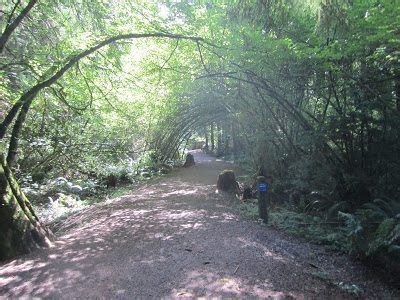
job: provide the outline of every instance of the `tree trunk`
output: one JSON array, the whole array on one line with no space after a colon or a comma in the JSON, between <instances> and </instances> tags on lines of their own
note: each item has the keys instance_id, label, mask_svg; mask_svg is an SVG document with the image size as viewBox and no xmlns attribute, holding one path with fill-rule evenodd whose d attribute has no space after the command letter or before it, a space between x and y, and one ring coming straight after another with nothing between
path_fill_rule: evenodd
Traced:
<instances>
[{"instance_id":1,"label":"tree trunk","mask_svg":"<svg viewBox=\"0 0 400 300\"><path fill-rule=\"evenodd\" d=\"M233 152L234 160L236 163L238 159L238 146L237 131L235 124L235 120L232 120L231 123L232 148Z\"/></svg>"},{"instance_id":2,"label":"tree trunk","mask_svg":"<svg viewBox=\"0 0 400 300\"><path fill-rule=\"evenodd\" d=\"M9 167L13 167L12 166L16 158L18 152L19 136L23 125L30 107L33 100L33 98L32 97L29 101L25 102L20 111L15 122L10 140L8 153L7 158L7 163Z\"/></svg>"},{"instance_id":3,"label":"tree trunk","mask_svg":"<svg viewBox=\"0 0 400 300\"><path fill-rule=\"evenodd\" d=\"M208 152L209 148L209 141L208 128L206 125L204 129L205 133L205 148Z\"/></svg>"},{"instance_id":4,"label":"tree trunk","mask_svg":"<svg viewBox=\"0 0 400 300\"><path fill-rule=\"evenodd\" d=\"M14 21L8 24L7 25L3 33L0 37L0 54L2 53L5 47L7 42L11 35L18 26L22 21L28 14L35 4L36 4L37 0L31 0L27 5L15 19Z\"/></svg>"},{"instance_id":5,"label":"tree trunk","mask_svg":"<svg viewBox=\"0 0 400 300\"><path fill-rule=\"evenodd\" d=\"M214 131L214 124L215 123L211 122L210 131L211 148L211 152L214 152L215 148L215 144Z\"/></svg>"},{"instance_id":6,"label":"tree trunk","mask_svg":"<svg viewBox=\"0 0 400 300\"><path fill-rule=\"evenodd\" d=\"M230 141L231 138L228 133L229 133L229 125L228 121L225 121L224 124L223 129L224 127L224 137L223 141L224 149L223 151L224 155L229 155L231 154Z\"/></svg>"},{"instance_id":7,"label":"tree trunk","mask_svg":"<svg viewBox=\"0 0 400 300\"><path fill-rule=\"evenodd\" d=\"M395 85L395 96L396 108L399 113L400 111L400 71L399 74L396 74Z\"/></svg>"},{"instance_id":8,"label":"tree trunk","mask_svg":"<svg viewBox=\"0 0 400 300\"><path fill-rule=\"evenodd\" d=\"M0 242L0 260L8 259L20 254L27 253L35 249L50 246L53 239L53 235L39 220L32 208L30 203L21 190L11 170L7 164L4 156L0 154Z\"/></svg>"},{"instance_id":9,"label":"tree trunk","mask_svg":"<svg viewBox=\"0 0 400 300\"><path fill-rule=\"evenodd\" d=\"M222 134L222 130L221 125L218 121L217 126L217 156L220 157L223 155L222 141L223 139Z\"/></svg>"}]
</instances>

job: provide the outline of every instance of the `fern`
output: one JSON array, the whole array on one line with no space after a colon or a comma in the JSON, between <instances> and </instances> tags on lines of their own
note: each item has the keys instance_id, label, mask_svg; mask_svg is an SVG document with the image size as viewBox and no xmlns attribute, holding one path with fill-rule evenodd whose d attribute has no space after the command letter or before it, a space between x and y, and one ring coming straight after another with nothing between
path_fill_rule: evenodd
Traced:
<instances>
[{"instance_id":1,"label":"fern","mask_svg":"<svg viewBox=\"0 0 400 300\"><path fill-rule=\"evenodd\" d=\"M348 230L349 230L349 234L359 234L362 230L361 222L352 214L339 211L338 214L339 218L343 219Z\"/></svg>"},{"instance_id":2,"label":"fern","mask_svg":"<svg viewBox=\"0 0 400 300\"><path fill-rule=\"evenodd\" d=\"M326 218L327 220L334 219L338 218L338 215L339 211L343 211L348 209L349 207L348 203L345 201L341 201L337 203L336 203L329 208L326 213Z\"/></svg>"},{"instance_id":3,"label":"fern","mask_svg":"<svg viewBox=\"0 0 400 300\"><path fill-rule=\"evenodd\" d=\"M400 259L400 246L398 245L392 245L388 247L388 253L393 256L394 256L398 259Z\"/></svg>"},{"instance_id":4,"label":"fern","mask_svg":"<svg viewBox=\"0 0 400 300\"><path fill-rule=\"evenodd\" d=\"M400 245L395 245L399 243L400 243L400 225L398 222L390 234L388 238L388 244L391 246L395 246L400 247Z\"/></svg>"},{"instance_id":5,"label":"fern","mask_svg":"<svg viewBox=\"0 0 400 300\"><path fill-rule=\"evenodd\" d=\"M373 213L374 219L374 220L379 221L380 221L391 216L384 210L379 206L373 203L367 203L362 206L364 210L365 209L369 209Z\"/></svg>"},{"instance_id":6,"label":"fern","mask_svg":"<svg viewBox=\"0 0 400 300\"><path fill-rule=\"evenodd\" d=\"M381 208L382 210L386 212L388 216L392 217L396 214L395 209L394 201L392 200L390 200L387 202L381 199L376 199L372 202Z\"/></svg>"},{"instance_id":7,"label":"fern","mask_svg":"<svg viewBox=\"0 0 400 300\"><path fill-rule=\"evenodd\" d=\"M389 218L384 220L384 221L380 223L377 229L374 233L372 241L369 244L368 250L366 253L367 257L368 256L375 254L380 250L382 250L388 246L390 242L388 239L392 232L395 226L395 220L391 218Z\"/></svg>"},{"instance_id":8,"label":"fern","mask_svg":"<svg viewBox=\"0 0 400 300\"><path fill-rule=\"evenodd\" d=\"M345 230L347 234L348 248L350 254L360 254L365 252L367 248L367 243L364 236L364 229L359 219L355 216L353 214L345 213L339 211L338 214L339 218L344 220L346 226Z\"/></svg>"}]
</instances>

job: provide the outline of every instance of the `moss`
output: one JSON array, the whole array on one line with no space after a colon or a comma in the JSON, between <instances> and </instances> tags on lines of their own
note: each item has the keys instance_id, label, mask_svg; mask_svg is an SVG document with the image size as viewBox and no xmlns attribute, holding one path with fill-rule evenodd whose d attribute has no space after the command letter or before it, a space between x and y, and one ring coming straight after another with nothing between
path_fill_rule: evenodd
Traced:
<instances>
[{"instance_id":1,"label":"moss","mask_svg":"<svg viewBox=\"0 0 400 300\"><path fill-rule=\"evenodd\" d=\"M1 243L0 260L7 259L19 254L28 252L36 248L49 244L49 237L53 237L51 233L47 231L37 219L28 200L23 194L11 171L7 166L2 155L0 158L0 221Z\"/></svg>"}]
</instances>

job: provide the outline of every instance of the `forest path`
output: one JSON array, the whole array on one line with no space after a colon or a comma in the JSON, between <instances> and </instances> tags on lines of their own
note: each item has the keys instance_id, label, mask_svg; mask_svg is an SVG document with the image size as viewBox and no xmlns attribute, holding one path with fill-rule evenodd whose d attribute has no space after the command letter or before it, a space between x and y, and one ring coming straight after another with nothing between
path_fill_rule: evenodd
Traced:
<instances>
[{"instance_id":1,"label":"forest path","mask_svg":"<svg viewBox=\"0 0 400 300\"><path fill-rule=\"evenodd\" d=\"M150 182L128 195L123 196L108 204L102 204L80 212L67 219L62 228L65 234L59 238L54 247L23 256L0 267L0 296L10 297L93 298L128 298L214 296L232 297L315 298L343 298L352 297L337 286L315 276L316 272L326 272L332 279L349 284L355 284L364 290L362 296L373 297L390 297L397 293L371 277L362 266L350 261L346 256L333 253L320 246L312 245L242 217L237 210L237 199L215 193L216 178L220 171L234 166L195 150L196 167L175 170L165 178Z\"/></svg>"}]
</instances>

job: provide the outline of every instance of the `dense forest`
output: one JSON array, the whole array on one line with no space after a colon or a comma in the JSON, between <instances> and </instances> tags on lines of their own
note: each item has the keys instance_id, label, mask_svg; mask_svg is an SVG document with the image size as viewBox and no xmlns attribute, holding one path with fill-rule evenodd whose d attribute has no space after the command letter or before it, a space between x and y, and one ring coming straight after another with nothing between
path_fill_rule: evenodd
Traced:
<instances>
[{"instance_id":1,"label":"dense forest","mask_svg":"<svg viewBox=\"0 0 400 300\"><path fill-rule=\"evenodd\" d=\"M0 0L0 39L0 259L6 259L48 244L55 238L43 220L46 205L74 208L87 205L90 199L100 198L110 186L134 183L167 171L179 163L186 148L199 147L226 160L232 160L246 170L249 182L262 171L273 180L269 192L276 226L335 247L368 262L376 262L394 270L400 266L400 7L398 0L228 0L214 1L80 0ZM311 224L299 232L298 223Z\"/></svg>"}]
</instances>

